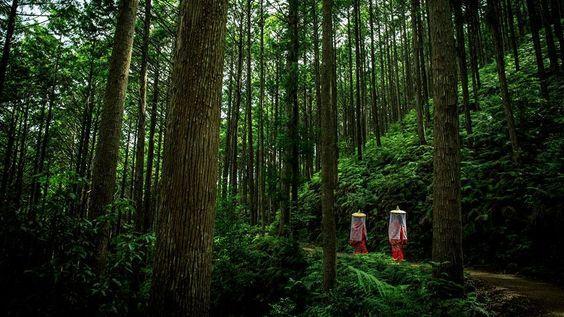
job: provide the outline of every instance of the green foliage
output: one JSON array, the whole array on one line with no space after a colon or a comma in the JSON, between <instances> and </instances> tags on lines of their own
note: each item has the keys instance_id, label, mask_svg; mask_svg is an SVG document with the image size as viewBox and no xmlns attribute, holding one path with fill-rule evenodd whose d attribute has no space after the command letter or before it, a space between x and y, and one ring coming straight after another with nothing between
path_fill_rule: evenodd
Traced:
<instances>
[{"instance_id":1,"label":"green foliage","mask_svg":"<svg viewBox=\"0 0 564 317\"><path fill-rule=\"evenodd\" d=\"M100 233L102 222L108 221L113 229L120 214L125 215L132 209L127 201L117 201L107 216L93 221L68 213L66 206L74 198L68 188L78 181L69 174L53 175L49 180L50 191L34 220L28 212L18 212L2 234L2 249L0 253L1 282L10 292L5 299L5 309L16 315L37 315L92 314L92 307L96 307L98 313L106 315L122 315L129 312L142 311L147 304L151 268L150 268L154 238L152 234L140 235L134 231L132 225L125 225L121 232L112 231L107 271L99 275L94 268L95 258L93 241Z\"/></svg>"},{"instance_id":2,"label":"green foliage","mask_svg":"<svg viewBox=\"0 0 564 317\"><path fill-rule=\"evenodd\" d=\"M561 228L564 224L563 206L564 134L564 115L560 102L564 98L561 77L555 76L550 79L552 99L547 101L540 97L535 63L531 45L525 44L520 48L522 72L515 72L508 65L508 77L521 147L521 159L519 163L513 162L499 90L495 64L489 64L481 69L480 110L472 112L474 134L468 136L461 123L462 153L461 171L463 231L465 259L468 263L508 268L514 270L520 267L522 271L545 276L563 282L564 276L558 268L564 266L564 257L555 250L562 250L564 239ZM429 259L431 254L432 190L432 146L418 146L415 111L410 111L400 124L394 124L382 139L383 147L377 147L372 142L367 145L364 160L359 162L342 148L339 165L339 183L336 206L338 237L343 250L350 224L350 214L359 210L368 214L369 250L387 251L387 212L398 205L408 212L408 235L410 239L407 249L408 259ZM300 204L303 212L293 216L303 219L293 221L305 228L314 228L308 239L318 239L319 228L314 225L320 222L319 177L315 176L311 181L305 184L300 192ZM426 130L427 140L431 143L432 129ZM462 114L459 122L465 122Z\"/></svg>"},{"instance_id":3,"label":"green foliage","mask_svg":"<svg viewBox=\"0 0 564 317\"><path fill-rule=\"evenodd\" d=\"M337 273L338 278L335 288L328 293L322 292L322 283L323 277L321 253L315 253L308 259L309 265L304 279L293 284L301 284L307 289L306 310L302 312L295 310L296 305L291 297L282 298L278 303L273 304L271 314L275 316L293 316L297 315L310 316L445 316L489 316L472 292L463 298L448 299L435 292L433 285L447 281L432 279L429 266L417 266L407 263L398 264L392 261L389 256L379 253L355 256L341 255L338 260Z\"/></svg>"}]
</instances>

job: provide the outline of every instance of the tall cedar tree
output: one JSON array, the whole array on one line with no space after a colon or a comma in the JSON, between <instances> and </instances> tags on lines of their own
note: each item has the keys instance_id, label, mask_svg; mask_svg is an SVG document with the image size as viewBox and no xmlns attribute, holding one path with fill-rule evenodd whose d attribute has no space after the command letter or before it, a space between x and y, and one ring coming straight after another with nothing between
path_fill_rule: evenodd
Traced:
<instances>
[{"instance_id":1,"label":"tall cedar tree","mask_svg":"<svg viewBox=\"0 0 564 317\"><path fill-rule=\"evenodd\" d=\"M435 109L434 113L433 200L433 232L432 255L433 261L440 263L434 270L434 275L438 277L445 277L458 284L463 284L463 264L461 226L460 187L460 153L459 128L457 105L457 73L455 43L453 33L452 12L449 0L428 1L429 11L429 25L431 34L432 48L433 98Z\"/></svg>"},{"instance_id":2,"label":"tall cedar tree","mask_svg":"<svg viewBox=\"0 0 564 317\"><path fill-rule=\"evenodd\" d=\"M92 186L89 210L91 220L103 215L112 201L115 190L117 166L125 96L129 72L138 0L122 0L120 5L107 83L99 126L99 138L96 147L96 154L93 165L92 176ZM109 235L109 225L104 222L100 235L94 242L98 252L98 267L101 271L106 265L107 246Z\"/></svg>"},{"instance_id":3,"label":"tall cedar tree","mask_svg":"<svg viewBox=\"0 0 564 317\"><path fill-rule=\"evenodd\" d=\"M537 0L526 0L527 7L529 15L529 21L531 32L537 66L537 75L539 79L540 83L540 88L541 94L544 98L548 100L549 96L548 88L547 86L545 69L539 32L540 28L540 18L537 9Z\"/></svg>"},{"instance_id":4,"label":"tall cedar tree","mask_svg":"<svg viewBox=\"0 0 564 317\"><path fill-rule=\"evenodd\" d=\"M335 83L336 73L336 63L333 45L333 35L332 14L333 0L323 0L322 45L322 72L321 83L322 87L321 102L321 125L320 135L321 139L322 195L322 221L324 265L324 274L323 285L325 290L328 290L334 286L336 275L336 228L334 211L336 183L337 177L337 159L336 124L337 116L336 112L337 90Z\"/></svg>"},{"instance_id":5,"label":"tall cedar tree","mask_svg":"<svg viewBox=\"0 0 564 317\"><path fill-rule=\"evenodd\" d=\"M469 101L468 71L466 57L465 37L464 30L464 20L462 10L462 4L456 1L452 1L451 4L454 11L456 34L456 48L460 73L459 74L460 81L461 81L463 101L462 106L464 111L466 131L468 135L472 134L472 124L470 112Z\"/></svg>"},{"instance_id":6,"label":"tall cedar tree","mask_svg":"<svg viewBox=\"0 0 564 317\"><path fill-rule=\"evenodd\" d=\"M213 234L216 200L217 162L214 158L218 156L220 111L225 38L227 17L227 0L196 0L182 2L171 81L171 97L166 132L163 163L162 186L150 303L150 313L155 316L206 316L209 314Z\"/></svg>"}]
</instances>

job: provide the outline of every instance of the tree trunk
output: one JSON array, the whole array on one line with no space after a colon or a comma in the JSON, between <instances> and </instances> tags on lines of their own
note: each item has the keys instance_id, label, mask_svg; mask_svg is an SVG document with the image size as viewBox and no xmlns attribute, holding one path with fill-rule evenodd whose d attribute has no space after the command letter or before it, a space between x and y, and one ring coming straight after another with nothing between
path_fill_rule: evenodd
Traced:
<instances>
[{"instance_id":1,"label":"tree trunk","mask_svg":"<svg viewBox=\"0 0 564 317\"><path fill-rule=\"evenodd\" d=\"M445 277L458 284L463 284L463 263L461 231L460 190L460 160L459 127L457 107L457 80L455 43L453 34L452 15L449 0L437 0L428 2L432 50L434 114L434 132L433 207L433 241L432 255L433 261L440 263L434 269L434 276L439 277Z\"/></svg>"},{"instance_id":2,"label":"tree trunk","mask_svg":"<svg viewBox=\"0 0 564 317\"><path fill-rule=\"evenodd\" d=\"M209 314L212 265L212 247L216 200L216 186L218 170L217 158L219 145L219 129L224 49L228 6L227 0L196 0L182 2L177 37L176 54L171 77L171 98L166 132L160 207L150 300L150 312L155 316L205 316Z\"/></svg>"},{"instance_id":3,"label":"tree trunk","mask_svg":"<svg viewBox=\"0 0 564 317\"><path fill-rule=\"evenodd\" d=\"M264 205L265 191L265 155L264 132L264 109L265 87L264 55L264 0L260 0L260 50L259 54L260 80L259 103L259 139L257 161L257 172L258 194L257 196L258 200L258 213L260 222L263 228L266 225L265 220L265 209Z\"/></svg>"},{"instance_id":4,"label":"tree trunk","mask_svg":"<svg viewBox=\"0 0 564 317\"><path fill-rule=\"evenodd\" d=\"M420 0L411 0L411 14L413 34L414 59L415 65L415 103L417 115L417 130L420 144L422 145L426 144L424 129L424 118L422 100L422 79L421 72L420 47L423 43L422 39L418 31L420 20Z\"/></svg>"},{"instance_id":5,"label":"tree trunk","mask_svg":"<svg viewBox=\"0 0 564 317\"><path fill-rule=\"evenodd\" d=\"M324 270L323 287L327 291L334 286L336 277L336 228L334 212L337 166L337 161L335 153L337 152L336 131L336 123L337 115L335 106L337 99L337 91L335 86L336 70L336 64L332 40L333 36L332 13L333 0L323 0L323 36L322 43L323 49L322 56L323 60L322 71L322 83L321 118L322 122L321 133L321 149L322 155L321 159L322 169L322 221L323 243L323 252L324 256L323 261Z\"/></svg>"},{"instance_id":6,"label":"tree trunk","mask_svg":"<svg viewBox=\"0 0 564 317\"><path fill-rule=\"evenodd\" d=\"M289 229L290 225L290 215L292 210L297 206L298 180L299 176L298 127L299 114L298 95L298 73L299 41L298 25L299 19L299 0L289 0L289 9L288 22L289 36L288 59L288 76L286 85L288 98L287 105L287 115L288 113L287 130L288 139L286 142L284 171L283 176L283 192L281 218L279 232L282 235L292 234Z\"/></svg>"},{"instance_id":7,"label":"tree trunk","mask_svg":"<svg viewBox=\"0 0 564 317\"><path fill-rule=\"evenodd\" d=\"M318 14L317 0L313 0L312 3L313 29L313 45L314 67L315 98L316 102L316 116L315 120L316 124L314 130L314 135L316 147L315 164L316 167L315 170L320 170L320 155L321 157L320 148L320 142L319 129L321 122L321 98L320 75L319 48Z\"/></svg>"},{"instance_id":8,"label":"tree trunk","mask_svg":"<svg viewBox=\"0 0 564 317\"><path fill-rule=\"evenodd\" d=\"M361 38L360 29L360 7L359 0L354 0L353 5L354 24L355 40L355 54L356 62L355 60L356 78L356 143L357 157L360 162L363 158L363 150L362 127L362 107L363 109L361 90L361 84L362 68L361 64L362 62L360 48L360 36Z\"/></svg>"},{"instance_id":9,"label":"tree trunk","mask_svg":"<svg viewBox=\"0 0 564 317\"><path fill-rule=\"evenodd\" d=\"M247 130L248 139L246 160L247 164L246 173L248 193L247 201L248 201L251 218L251 224L257 224L258 219L256 211L255 201L256 191L255 193L254 170L254 149L253 132L252 109L252 100L253 96L252 91L252 80L251 57L251 49L252 43L251 39L252 35L251 20L252 10L251 12L252 0L247 0L247 59L246 70L247 74L246 85L246 92L247 96L246 101L246 108Z\"/></svg>"},{"instance_id":10,"label":"tree trunk","mask_svg":"<svg viewBox=\"0 0 564 317\"><path fill-rule=\"evenodd\" d=\"M488 0L488 7L487 20L492 32L492 35L496 53L496 63L501 92L501 96L504 108L507 125L512 148L513 156L514 161L518 161L519 155L519 148L510 96L506 76L505 68L504 53L499 20L500 12L498 4L493 1L495 0Z\"/></svg>"},{"instance_id":11,"label":"tree trunk","mask_svg":"<svg viewBox=\"0 0 564 317\"><path fill-rule=\"evenodd\" d=\"M145 149L145 132L147 88L147 73L148 57L151 16L151 0L145 0L145 13L143 29L143 40L141 50L141 64L139 78L139 98L137 134L136 155L134 190L134 200L136 211L136 220L135 224L137 232L145 232L148 228L146 221L149 217L147 217L143 202L143 192Z\"/></svg>"},{"instance_id":12,"label":"tree trunk","mask_svg":"<svg viewBox=\"0 0 564 317\"><path fill-rule=\"evenodd\" d=\"M451 4L454 11L456 34L456 48L457 54L460 73L460 79L462 88L463 102L462 106L464 111L465 119L465 127L468 135L472 135L472 124L469 106L469 98L468 75L466 58L466 54L464 30L464 22L462 12L461 4L452 1Z\"/></svg>"},{"instance_id":13,"label":"tree trunk","mask_svg":"<svg viewBox=\"0 0 564 317\"><path fill-rule=\"evenodd\" d=\"M2 56L0 60L0 102L2 102L4 98L3 94L6 76L7 68L9 60L10 50L15 27L15 24L19 2L19 0L12 0L12 2L8 16L7 26L6 27L5 40L2 53Z\"/></svg>"},{"instance_id":14,"label":"tree trunk","mask_svg":"<svg viewBox=\"0 0 564 317\"><path fill-rule=\"evenodd\" d=\"M539 32L540 26L540 22L537 10L536 0L526 0L528 12L529 12L529 22L531 31L537 66L537 75L539 79L540 83L540 89L542 97L548 100L549 96L548 88L546 80L546 76L542 51Z\"/></svg>"},{"instance_id":15,"label":"tree trunk","mask_svg":"<svg viewBox=\"0 0 564 317\"><path fill-rule=\"evenodd\" d=\"M511 46L513 54L515 65L516 72L520 70L520 63L518 51L517 41L515 32L514 21L513 7L512 6L511 0L507 0L506 3L506 10L509 30Z\"/></svg>"},{"instance_id":16,"label":"tree trunk","mask_svg":"<svg viewBox=\"0 0 564 317\"><path fill-rule=\"evenodd\" d=\"M550 21L551 17L549 10L548 0L540 0L541 16L542 21L544 28L548 54L550 65L550 69L551 73L555 74L559 69L558 58L553 32Z\"/></svg>"},{"instance_id":17,"label":"tree trunk","mask_svg":"<svg viewBox=\"0 0 564 317\"><path fill-rule=\"evenodd\" d=\"M95 219L105 214L107 206L112 202L115 190L117 166L125 96L128 78L134 30L138 0L121 0L111 59L107 85L101 115L98 142L96 146L96 157L93 164L92 185L89 213L90 219ZM109 224L103 223L100 235L94 243L98 253L98 270L104 270L106 263L107 244L109 237Z\"/></svg>"},{"instance_id":18,"label":"tree trunk","mask_svg":"<svg viewBox=\"0 0 564 317\"><path fill-rule=\"evenodd\" d=\"M370 41L371 65L371 92L372 110L373 122L375 129L376 145L381 147L381 130L379 122L380 122L379 116L376 87L377 87L376 76L375 56L374 33L374 19L373 0L369 0L369 9L370 29L371 43Z\"/></svg>"},{"instance_id":19,"label":"tree trunk","mask_svg":"<svg viewBox=\"0 0 564 317\"><path fill-rule=\"evenodd\" d=\"M157 57L156 61L153 88L150 123L148 146L147 163L144 194L144 208L143 206L144 214L144 229L149 231L152 226L152 221L154 217L153 213L152 192L151 185L152 187L153 167L156 129L157 121L159 98L159 85L160 69L159 60ZM160 49L157 45L157 53L160 53Z\"/></svg>"}]
</instances>

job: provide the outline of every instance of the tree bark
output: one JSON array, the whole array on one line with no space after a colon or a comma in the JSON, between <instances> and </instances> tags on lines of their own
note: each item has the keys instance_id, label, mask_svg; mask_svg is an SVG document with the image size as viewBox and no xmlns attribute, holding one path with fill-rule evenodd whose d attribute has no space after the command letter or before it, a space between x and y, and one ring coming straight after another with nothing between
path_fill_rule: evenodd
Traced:
<instances>
[{"instance_id":1,"label":"tree bark","mask_svg":"<svg viewBox=\"0 0 564 317\"><path fill-rule=\"evenodd\" d=\"M428 1L432 51L434 112L433 207L433 241L432 255L433 261L440 263L434 269L434 276L439 277L445 277L458 284L463 284L463 263L461 229L460 188L460 144L458 131L459 127L457 105L457 80L455 43L453 34L452 13L449 0Z\"/></svg>"},{"instance_id":2,"label":"tree bark","mask_svg":"<svg viewBox=\"0 0 564 317\"><path fill-rule=\"evenodd\" d=\"M216 186L218 170L217 158L219 145L219 130L224 51L228 4L226 0L196 0L181 2L176 51L171 78L171 98L166 131L160 207L150 300L150 313L155 316L205 316L209 314L212 261L212 247L216 200Z\"/></svg>"},{"instance_id":3,"label":"tree bark","mask_svg":"<svg viewBox=\"0 0 564 317\"><path fill-rule=\"evenodd\" d=\"M337 174L337 159L335 153L337 153L336 131L336 127L335 123L337 118L336 110L337 92L335 84L336 72L336 64L332 40L333 36L332 14L333 0L323 0L323 21L322 25L323 33L322 45L323 49L322 54L323 61L322 72L321 118L322 122L321 133L321 149L322 155L321 159L322 169L322 220L323 244L323 252L324 256L323 260L324 270L323 287L327 291L334 286L336 277L336 228L334 212L335 194Z\"/></svg>"},{"instance_id":4,"label":"tree bark","mask_svg":"<svg viewBox=\"0 0 564 317\"><path fill-rule=\"evenodd\" d=\"M92 185L89 213L90 219L95 219L105 214L106 209L113 199L116 181L116 172L118 157L123 114L124 103L131 57L134 30L138 0L121 0L115 34L107 85L101 115L99 130L99 137L96 147L96 157L93 164ZM107 244L109 237L109 227L108 223L103 223L101 233L94 243L98 253L98 261L97 266L98 270L104 270L106 263Z\"/></svg>"}]
</instances>

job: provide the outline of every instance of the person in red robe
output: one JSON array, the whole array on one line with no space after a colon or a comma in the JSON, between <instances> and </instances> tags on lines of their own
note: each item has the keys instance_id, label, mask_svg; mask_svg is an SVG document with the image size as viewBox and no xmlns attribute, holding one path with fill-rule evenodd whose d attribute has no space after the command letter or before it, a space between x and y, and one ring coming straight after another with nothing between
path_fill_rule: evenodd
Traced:
<instances>
[{"instance_id":1,"label":"person in red robe","mask_svg":"<svg viewBox=\"0 0 564 317\"><path fill-rule=\"evenodd\" d=\"M366 245L367 241L366 216L364 213L354 213L352 216L350 236L349 239L349 243L354 249L354 254L367 254L368 252Z\"/></svg>"},{"instance_id":2,"label":"person in red robe","mask_svg":"<svg viewBox=\"0 0 564 317\"><path fill-rule=\"evenodd\" d=\"M397 262L402 262L404 259L404 247L407 243L408 239L407 239L406 216L406 212L401 210L397 206L397 209L390 212L389 227L388 236L389 234L389 242L391 246L391 251L393 260Z\"/></svg>"}]
</instances>

